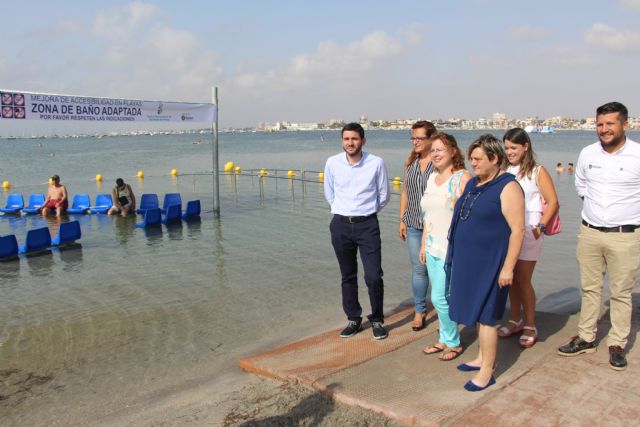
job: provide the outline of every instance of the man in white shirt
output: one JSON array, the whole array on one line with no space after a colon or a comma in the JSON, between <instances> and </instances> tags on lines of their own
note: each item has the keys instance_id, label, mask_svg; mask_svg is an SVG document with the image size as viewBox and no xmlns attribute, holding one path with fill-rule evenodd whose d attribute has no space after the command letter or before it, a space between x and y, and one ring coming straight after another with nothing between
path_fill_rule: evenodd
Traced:
<instances>
[{"instance_id":1,"label":"man in white shirt","mask_svg":"<svg viewBox=\"0 0 640 427\"><path fill-rule=\"evenodd\" d=\"M327 161L324 173L324 186L325 196L330 205L333 216L330 226L332 243L338 260L342 278L341 283L343 308L348 320L347 326L339 335L344 338L350 337L361 331L362 309L358 301L357 264L357 253L359 249L364 271L364 278L367 286L372 311L368 318L371 324L374 339L384 339L389 335L384 327L383 304L384 290L382 277L380 232L377 214L388 202L390 197L387 171L383 159L361 150L366 142L363 128L357 123L349 123L342 130L342 147L344 152L331 157Z\"/></svg>"},{"instance_id":2,"label":"man in white shirt","mask_svg":"<svg viewBox=\"0 0 640 427\"><path fill-rule=\"evenodd\" d=\"M597 351L596 332L601 303L604 273L608 271L611 294L610 303L611 328L607 337L611 369L623 371L626 367L625 349L630 331L632 304L631 296L640 258L640 145L626 137L625 132L628 128L628 112L625 106L617 102L610 102L597 109L596 124L599 141L586 147L581 151L575 171L575 183L578 194L583 199L582 224L578 237L577 256L580 268L582 296L582 303L577 336L557 350L560 355L573 356Z\"/></svg>"}]
</instances>

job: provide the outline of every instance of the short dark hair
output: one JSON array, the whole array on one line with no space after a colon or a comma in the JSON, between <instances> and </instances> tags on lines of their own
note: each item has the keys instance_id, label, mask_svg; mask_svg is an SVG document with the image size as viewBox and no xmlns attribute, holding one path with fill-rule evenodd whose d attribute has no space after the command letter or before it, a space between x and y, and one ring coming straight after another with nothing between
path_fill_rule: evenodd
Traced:
<instances>
[{"instance_id":1,"label":"short dark hair","mask_svg":"<svg viewBox=\"0 0 640 427\"><path fill-rule=\"evenodd\" d=\"M628 119L628 111L626 107L621 103L613 101L615 102L610 102L603 105L597 108L596 113L596 117L603 114L618 113L620 119L624 124Z\"/></svg>"},{"instance_id":2,"label":"short dark hair","mask_svg":"<svg viewBox=\"0 0 640 427\"><path fill-rule=\"evenodd\" d=\"M124 184L124 182L122 178L117 178L116 180L116 184L118 187L122 187Z\"/></svg>"},{"instance_id":3,"label":"short dark hair","mask_svg":"<svg viewBox=\"0 0 640 427\"><path fill-rule=\"evenodd\" d=\"M56 174L54 174L51 178L52 181L60 181L60 177Z\"/></svg>"},{"instance_id":4,"label":"short dark hair","mask_svg":"<svg viewBox=\"0 0 640 427\"><path fill-rule=\"evenodd\" d=\"M343 135L345 131L357 131L361 138L365 138L365 132L363 127L358 123L353 122L345 125L342 129L341 135Z\"/></svg>"},{"instance_id":5,"label":"short dark hair","mask_svg":"<svg viewBox=\"0 0 640 427\"><path fill-rule=\"evenodd\" d=\"M482 134L468 148L467 156L470 160L472 152L477 148L483 149L489 160L493 161L494 158L497 158L497 165L502 169L506 164L506 154L502 142L492 134Z\"/></svg>"}]
</instances>

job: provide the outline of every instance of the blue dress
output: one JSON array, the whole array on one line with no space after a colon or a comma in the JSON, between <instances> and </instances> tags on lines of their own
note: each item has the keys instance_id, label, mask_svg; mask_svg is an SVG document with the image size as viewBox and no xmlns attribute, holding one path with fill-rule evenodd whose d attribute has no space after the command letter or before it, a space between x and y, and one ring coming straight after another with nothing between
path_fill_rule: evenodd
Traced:
<instances>
[{"instance_id":1,"label":"blue dress","mask_svg":"<svg viewBox=\"0 0 640 427\"><path fill-rule=\"evenodd\" d=\"M511 230L501 211L500 194L506 185L516 179L512 174L505 173L480 186L476 186L479 180L475 177L469 181L462 195L456 203L449 235L449 245L447 259L448 281L448 298L450 306L450 316L452 320L465 325L472 326L478 322L485 325L496 325L503 316L508 295L508 286L500 288L498 284L499 275L506 257Z\"/></svg>"}]
</instances>

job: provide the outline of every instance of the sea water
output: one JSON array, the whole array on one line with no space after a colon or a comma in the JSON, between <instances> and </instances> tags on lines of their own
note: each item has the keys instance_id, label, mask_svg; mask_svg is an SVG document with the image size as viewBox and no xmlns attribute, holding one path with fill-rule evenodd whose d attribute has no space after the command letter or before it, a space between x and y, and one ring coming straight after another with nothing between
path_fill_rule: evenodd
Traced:
<instances>
[{"instance_id":1,"label":"sea water","mask_svg":"<svg viewBox=\"0 0 640 427\"><path fill-rule=\"evenodd\" d=\"M31 140L1 140L0 180L11 180L13 187L9 192L27 194L46 191L49 175L58 174L71 195L109 193L117 176L131 184L135 194L181 192L183 202L199 198L203 206L202 220L147 230L133 227L141 219L86 215L61 220L79 219L82 230L80 245L0 263L0 415L6 424L32 424L50 420L76 419L83 411L98 416L232 371L240 357L321 331L341 327L344 322L340 299L339 272L329 237L330 214L318 176L328 156L341 151L339 131L279 133L224 133L220 135L220 164L232 161L243 170L242 174L223 174L220 181L221 217L212 214L212 147L202 135L183 135ZM533 278L541 311L567 312L576 311L579 305L579 281L575 250L581 203L575 192L572 175L555 173L556 162L576 164L580 148L595 141L594 132L561 132L551 135L532 135L539 161L552 173L560 201L564 232L547 239ZM405 243L398 238L399 188L392 185L393 195L388 206L380 213L386 311L411 303L410 267ZM408 131L369 131L365 149L386 159L390 177L402 176L402 166L411 147ZM54 235L60 222L53 218L5 216L0 217L0 235L15 234L22 245L27 230L47 225ZM464 149L484 131L452 132ZM362 281L360 296L365 312L370 308ZM270 168L268 177L261 179L251 169ZM296 179L288 179L287 170L295 170ZM103 182L94 181L98 172L105 178ZM8 192L1 193L0 202L3 206ZM138 171L145 172L145 179L135 178ZM179 177L168 174L175 167Z\"/></svg>"}]
</instances>

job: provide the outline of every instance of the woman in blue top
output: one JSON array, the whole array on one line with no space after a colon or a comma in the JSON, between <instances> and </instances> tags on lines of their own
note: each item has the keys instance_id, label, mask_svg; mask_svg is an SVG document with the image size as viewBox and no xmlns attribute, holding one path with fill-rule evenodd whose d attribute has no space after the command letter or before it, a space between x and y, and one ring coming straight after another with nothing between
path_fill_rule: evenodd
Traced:
<instances>
[{"instance_id":1,"label":"woman in blue top","mask_svg":"<svg viewBox=\"0 0 640 427\"><path fill-rule=\"evenodd\" d=\"M468 326L478 325L479 353L472 361L459 365L458 369L464 371L477 371L476 375L464 385L468 391L480 391L495 383L493 373L497 349L498 335L495 326L503 316L508 295L508 287L513 281L515 267L524 236L524 198L522 190L513 175L505 172L506 155L501 141L490 134L479 136L468 149L468 156L476 176L470 180L456 204L452 220L446 266L449 270L449 289L450 319Z\"/></svg>"},{"instance_id":2,"label":"woman in blue top","mask_svg":"<svg viewBox=\"0 0 640 427\"><path fill-rule=\"evenodd\" d=\"M404 183L402 189L400 203L400 221L398 229L399 237L407 243L412 269L412 290L415 308L415 314L412 326L413 331L418 331L425 327L426 310L426 299L428 284L428 277L425 265L421 264L419 259L422 236L422 220L420 202L424 192L430 175L433 170L430 151L431 147L431 140L437 131L434 125L427 121L418 121L412 127L412 140L413 148L405 164Z\"/></svg>"}]
</instances>

